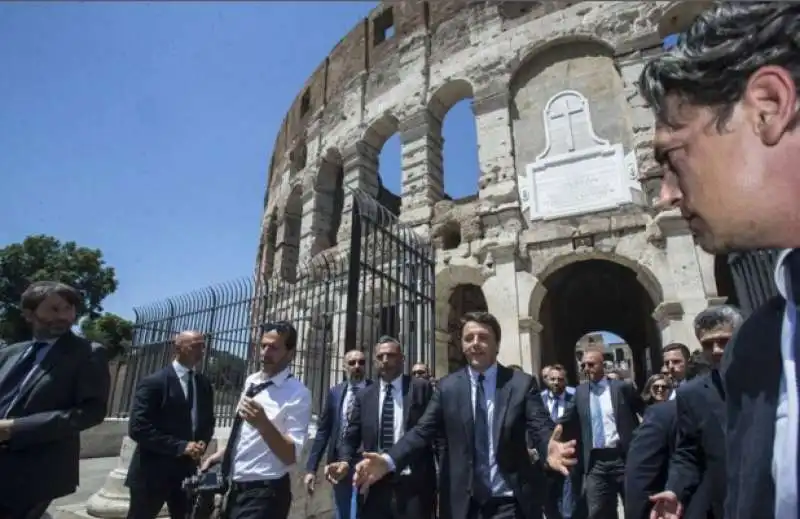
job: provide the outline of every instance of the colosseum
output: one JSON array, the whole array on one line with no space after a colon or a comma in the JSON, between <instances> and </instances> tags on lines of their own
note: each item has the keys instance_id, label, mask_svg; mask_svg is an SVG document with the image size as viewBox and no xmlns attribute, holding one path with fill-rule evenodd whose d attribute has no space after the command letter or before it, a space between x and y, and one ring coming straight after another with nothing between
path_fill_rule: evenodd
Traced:
<instances>
[{"instance_id":1,"label":"colosseum","mask_svg":"<svg viewBox=\"0 0 800 519\"><path fill-rule=\"evenodd\" d=\"M307 81L289 108L273 149L257 265L259 279L276 279L288 284L304 283L298 267L321 255L347 256L354 193L365 193L397 216L398 228L411 229L435 251L433 317L429 329L436 375L445 374L462 363L455 332L458 317L467 310L489 310L501 320L503 335L499 360L536 372L544 363L561 362L574 374L575 344L587 332L605 329L625 339L631 347L637 380L659 365L661 346L674 340L696 346L691 322L701 309L735 297L726 261L701 252L678 214L653 207L660 181L651 153L653 119L634 85L645 61L660 52L669 27L691 15L693 2L551 1L501 2L439 0L383 3L345 35ZM443 193L442 122L453 104L470 98L477 131L480 177L473 196L452 200ZM378 157L384 142L398 133L402 144L402 192L395 199L383 188ZM333 340L338 356L344 348L367 347L383 330L370 324L371 332L355 341Z\"/></svg>"}]
</instances>

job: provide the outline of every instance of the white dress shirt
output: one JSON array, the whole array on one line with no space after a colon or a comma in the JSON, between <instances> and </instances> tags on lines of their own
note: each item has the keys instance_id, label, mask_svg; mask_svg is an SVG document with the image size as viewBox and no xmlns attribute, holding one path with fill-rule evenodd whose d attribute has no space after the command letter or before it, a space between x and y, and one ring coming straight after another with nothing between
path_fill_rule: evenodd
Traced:
<instances>
[{"instance_id":1,"label":"white dress shirt","mask_svg":"<svg viewBox=\"0 0 800 519\"><path fill-rule=\"evenodd\" d=\"M785 250L780 255L776 264L775 281L779 293L786 301L781 336L782 375L780 381L773 450L772 471L776 490L775 503L775 518L798 518L797 471L798 428L800 423L798 416L799 406L796 381L797 374L793 348L794 335L800 332L796 321L797 309L791 296L791 285L785 263L786 258L793 250Z\"/></svg>"},{"instance_id":2,"label":"white dress shirt","mask_svg":"<svg viewBox=\"0 0 800 519\"><path fill-rule=\"evenodd\" d=\"M189 375L190 369L180 364L177 360L173 360L172 366L177 376L183 391L185 398L188 398L189 394L188 387L189 389ZM197 388L196 383L194 384L193 401L190 403L191 407L191 418L193 431L196 431L197 427Z\"/></svg>"},{"instance_id":3,"label":"white dress shirt","mask_svg":"<svg viewBox=\"0 0 800 519\"><path fill-rule=\"evenodd\" d=\"M596 392L598 395L602 413L604 445L603 448L614 448L618 446L620 437L617 430L615 416L608 379L604 378L596 383L590 383L590 392Z\"/></svg>"},{"instance_id":4,"label":"white dress shirt","mask_svg":"<svg viewBox=\"0 0 800 519\"><path fill-rule=\"evenodd\" d=\"M308 437L308 432L311 415L311 394L304 384L290 374L288 368L270 378L260 371L249 376L245 383L245 390L252 385L270 381L275 383L253 397L255 401L262 405L268 418L281 433L291 439L295 446L295 460L299 460L304 445ZM288 473L289 468L272 452L256 429L247 422L243 422L234 452L232 476L234 481L241 482L278 479Z\"/></svg>"},{"instance_id":5,"label":"white dress shirt","mask_svg":"<svg viewBox=\"0 0 800 519\"><path fill-rule=\"evenodd\" d=\"M544 402L551 417L552 417L553 408L556 402L558 402L558 410L556 418L561 418L563 415L567 404L566 401L566 392L559 395L556 395L549 390L548 390L543 393L545 396Z\"/></svg>"}]
</instances>

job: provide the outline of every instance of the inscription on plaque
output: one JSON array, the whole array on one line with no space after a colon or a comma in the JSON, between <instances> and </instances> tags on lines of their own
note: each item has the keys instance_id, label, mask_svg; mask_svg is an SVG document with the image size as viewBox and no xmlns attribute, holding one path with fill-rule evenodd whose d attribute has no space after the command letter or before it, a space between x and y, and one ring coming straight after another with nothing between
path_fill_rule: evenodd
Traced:
<instances>
[{"instance_id":1,"label":"inscription on plaque","mask_svg":"<svg viewBox=\"0 0 800 519\"><path fill-rule=\"evenodd\" d=\"M546 148L533 163L526 165L526 175L520 178L520 199L525 209L530 209L530 219L549 219L604 210L635 202L635 191L642 189L636 178L631 178L630 165L626 165L621 144L611 144L594 133L587 99L578 92L569 90L555 95L546 105L543 116L547 142Z\"/></svg>"}]
</instances>

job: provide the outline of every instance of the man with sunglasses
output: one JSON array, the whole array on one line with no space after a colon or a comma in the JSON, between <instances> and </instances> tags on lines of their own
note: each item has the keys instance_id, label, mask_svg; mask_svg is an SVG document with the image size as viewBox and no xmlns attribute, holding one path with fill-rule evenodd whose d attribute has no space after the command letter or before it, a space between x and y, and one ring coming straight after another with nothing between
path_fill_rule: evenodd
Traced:
<instances>
[{"instance_id":1,"label":"man with sunglasses","mask_svg":"<svg viewBox=\"0 0 800 519\"><path fill-rule=\"evenodd\" d=\"M687 519L712 517L716 519L722 519L724 515L725 486L727 476L724 447L725 429L725 407L721 375L719 369L725 349L734 332L745 319L739 310L727 304L707 309L698 314L694 322L695 333L705 355L712 367L711 372L682 386L676 393L678 428L676 447L672 456L668 480L664 491L653 496L654 512L657 518L671 519L681 516Z\"/></svg>"},{"instance_id":2,"label":"man with sunglasses","mask_svg":"<svg viewBox=\"0 0 800 519\"><path fill-rule=\"evenodd\" d=\"M366 358L363 352L358 350L350 350L345 354L343 368L347 379L329 390L319 420L316 434L306 466L306 473L304 483L308 492L313 493L316 481L316 474L324 452L326 456L326 464L324 474L327 480L333 483L335 514L335 519L354 519L356 515L356 495L352 486L352 472L336 483L331 472L335 463L341 459L339 453L341 442L346 430L349 419L353 412L356 394L373 382L365 378Z\"/></svg>"}]
</instances>

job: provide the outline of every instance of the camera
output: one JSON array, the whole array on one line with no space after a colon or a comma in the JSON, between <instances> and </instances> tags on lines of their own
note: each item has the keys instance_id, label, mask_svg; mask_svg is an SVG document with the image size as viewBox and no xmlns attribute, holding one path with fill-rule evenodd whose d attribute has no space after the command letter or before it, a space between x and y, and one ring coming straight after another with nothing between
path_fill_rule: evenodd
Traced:
<instances>
[{"instance_id":1,"label":"camera","mask_svg":"<svg viewBox=\"0 0 800 519\"><path fill-rule=\"evenodd\" d=\"M224 494L226 490L226 485L224 479L219 471L210 471L197 474L185 479L182 483L182 487L185 492L193 496L207 494Z\"/></svg>"}]
</instances>

